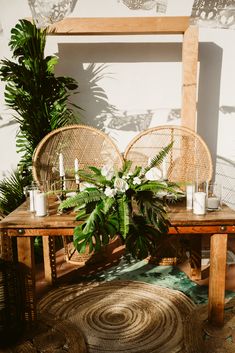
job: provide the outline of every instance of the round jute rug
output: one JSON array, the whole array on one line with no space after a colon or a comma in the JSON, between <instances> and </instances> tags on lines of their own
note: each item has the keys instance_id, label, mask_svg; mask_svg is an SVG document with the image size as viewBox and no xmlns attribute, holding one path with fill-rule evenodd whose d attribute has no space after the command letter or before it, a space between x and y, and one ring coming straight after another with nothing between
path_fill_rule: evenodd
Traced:
<instances>
[{"instance_id":1,"label":"round jute rug","mask_svg":"<svg viewBox=\"0 0 235 353\"><path fill-rule=\"evenodd\" d=\"M188 322L187 318L196 306L192 301L181 292L141 282L129 281L113 281L100 284L80 285L74 285L56 289L47 295L40 303L40 309L63 319L69 320L82 331L86 341L89 353L141 353L191 353L192 340L187 328ZM193 331L191 335L195 336L197 332ZM198 336L202 337L200 331ZM195 339L193 344L195 347Z\"/></svg>"}]
</instances>

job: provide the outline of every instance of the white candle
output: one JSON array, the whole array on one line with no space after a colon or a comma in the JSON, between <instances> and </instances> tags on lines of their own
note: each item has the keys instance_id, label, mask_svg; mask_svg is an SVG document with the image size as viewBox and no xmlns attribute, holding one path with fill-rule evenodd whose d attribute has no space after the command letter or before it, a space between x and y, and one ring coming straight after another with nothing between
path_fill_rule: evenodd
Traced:
<instances>
[{"instance_id":1,"label":"white candle","mask_svg":"<svg viewBox=\"0 0 235 353\"><path fill-rule=\"evenodd\" d=\"M35 206L36 216L42 217L47 215L47 200L46 195L45 193L38 192L35 196Z\"/></svg>"},{"instance_id":2,"label":"white candle","mask_svg":"<svg viewBox=\"0 0 235 353\"><path fill-rule=\"evenodd\" d=\"M167 180L168 178L167 167L166 158L164 158L162 162L162 174L163 180Z\"/></svg>"},{"instance_id":3,"label":"white candle","mask_svg":"<svg viewBox=\"0 0 235 353\"><path fill-rule=\"evenodd\" d=\"M186 208L189 210L193 209L193 196L195 189L195 185L187 185L186 188Z\"/></svg>"},{"instance_id":4,"label":"white candle","mask_svg":"<svg viewBox=\"0 0 235 353\"><path fill-rule=\"evenodd\" d=\"M30 212L35 212L35 194L36 190L32 190L34 189L30 190L29 191L29 204Z\"/></svg>"},{"instance_id":5,"label":"white candle","mask_svg":"<svg viewBox=\"0 0 235 353\"><path fill-rule=\"evenodd\" d=\"M64 177L65 175L64 166L63 155L61 152L59 155L59 173L60 177Z\"/></svg>"},{"instance_id":6,"label":"white candle","mask_svg":"<svg viewBox=\"0 0 235 353\"><path fill-rule=\"evenodd\" d=\"M196 192L194 193L193 202L193 213L197 215L204 215L206 210L206 193L204 192Z\"/></svg>"},{"instance_id":7,"label":"white candle","mask_svg":"<svg viewBox=\"0 0 235 353\"><path fill-rule=\"evenodd\" d=\"M220 199L217 197L209 197L207 200L207 208L212 210L213 209L215 210L219 208L220 203Z\"/></svg>"},{"instance_id":8,"label":"white candle","mask_svg":"<svg viewBox=\"0 0 235 353\"><path fill-rule=\"evenodd\" d=\"M77 157L74 162L75 179L77 185L78 183L79 185L79 177L78 173L79 169L79 163Z\"/></svg>"}]
</instances>

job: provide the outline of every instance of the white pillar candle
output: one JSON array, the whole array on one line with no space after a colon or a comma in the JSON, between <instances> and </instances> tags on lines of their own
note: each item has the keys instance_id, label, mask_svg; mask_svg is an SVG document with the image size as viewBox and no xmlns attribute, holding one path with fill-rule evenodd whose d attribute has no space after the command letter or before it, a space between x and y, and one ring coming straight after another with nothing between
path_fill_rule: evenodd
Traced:
<instances>
[{"instance_id":1,"label":"white pillar candle","mask_svg":"<svg viewBox=\"0 0 235 353\"><path fill-rule=\"evenodd\" d=\"M79 177L78 173L79 169L79 163L77 157L74 162L75 179L77 185L78 183L79 185Z\"/></svg>"},{"instance_id":2,"label":"white pillar candle","mask_svg":"<svg viewBox=\"0 0 235 353\"><path fill-rule=\"evenodd\" d=\"M59 155L59 173L60 177L64 177L65 176L64 165L63 155L61 152Z\"/></svg>"},{"instance_id":3,"label":"white pillar candle","mask_svg":"<svg viewBox=\"0 0 235 353\"><path fill-rule=\"evenodd\" d=\"M29 191L29 206L30 212L35 212L35 200L36 192L39 192L36 190L32 189L30 190Z\"/></svg>"},{"instance_id":4,"label":"white pillar candle","mask_svg":"<svg viewBox=\"0 0 235 353\"><path fill-rule=\"evenodd\" d=\"M38 216L42 217L47 215L47 198L45 193L39 192L35 194L35 206L36 216Z\"/></svg>"},{"instance_id":5,"label":"white pillar candle","mask_svg":"<svg viewBox=\"0 0 235 353\"><path fill-rule=\"evenodd\" d=\"M206 193L204 192L195 192L193 198L193 213L197 215L204 215L206 211Z\"/></svg>"},{"instance_id":6,"label":"white pillar candle","mask_svg":"<svg viewBox=\"0 0 235 353\"><path fill-rule=\"evenodd\" d=\"M188 210L192 210L193 208L193 197L195 189L195 185L187 185L186 188L186 207Z\"/></svg>"}]
</instances>

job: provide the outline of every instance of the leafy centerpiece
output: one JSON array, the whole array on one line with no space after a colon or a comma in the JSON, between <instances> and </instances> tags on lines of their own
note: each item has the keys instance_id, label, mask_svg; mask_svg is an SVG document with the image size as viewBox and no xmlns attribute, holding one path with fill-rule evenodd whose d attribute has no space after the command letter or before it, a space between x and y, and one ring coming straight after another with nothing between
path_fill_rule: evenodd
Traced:
<instances>
[{"instance_id":1,"label":"leafy centerpiece","mask_svg":"<svg viewBox=\"0 0 235 353\"><path fill-rule=\"evenodd\" d=\"M116 172L112 166L106 165L101 169L94 167L89 167L90 172L80 170L79 174L82 180L89 183L90 185L73 197L67 199L60 204L59 209L62 210L69 208L73 208L77 214L75 219L81 222L74 230L74 245L78 252L83 253L89 248L89 252L98 252L102 246L107 245L111 239L119 235L125 245L127 251L135 257L142 259L154 254L159 243L160 237L168 232L169 224L167 209L167 199L169 195L175 199L183 195L177 184L162 180L162 173L159 167L162 163L167 154L172 147L172 143L160 150L160 153L152 159L147 167L136 166L132 172L132 161L125 161L122 170Z\"/></svg>"}]
</instances>

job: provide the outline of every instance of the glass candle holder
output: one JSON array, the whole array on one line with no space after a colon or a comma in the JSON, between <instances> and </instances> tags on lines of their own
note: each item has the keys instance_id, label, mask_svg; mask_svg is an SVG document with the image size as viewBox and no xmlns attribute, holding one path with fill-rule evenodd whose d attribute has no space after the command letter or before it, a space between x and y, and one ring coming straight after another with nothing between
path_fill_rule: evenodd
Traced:
<instances>
[{"instance_id":1,"label":"glass candle holder","mask_svg":"<svg viewBox=\"0 0 235 353\"><path fill-rule=\"evenodd\" d=\"M33 183L32 184L25 187L24 188L24 192L26 199L27 206L27 210L31 212L35 212L36 210L35 206L36 195L39 191L39 189L37 185Z\"/></svg>"},{"instance_id":2,"label":"glass candle holder","mask_svg":"<svg viewBox=\"0 0 235 353\"><path fill-rule=\"evenodd\" d=\"M222 188L221 184L217 183L210 183L208 184L207 195L206 205L208 211L213 211L218 210L221 208L222 192Z\"/></svg>"}]
</instances>

